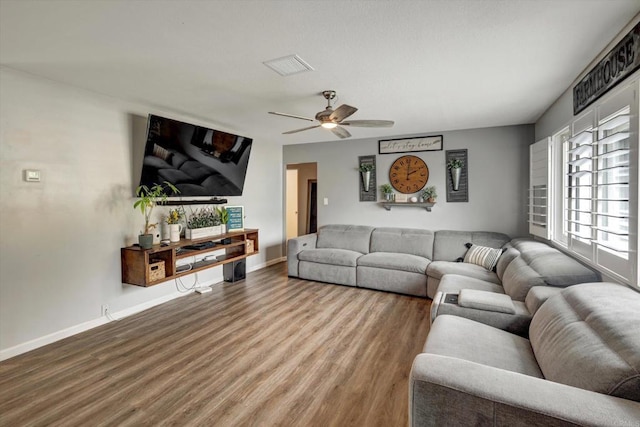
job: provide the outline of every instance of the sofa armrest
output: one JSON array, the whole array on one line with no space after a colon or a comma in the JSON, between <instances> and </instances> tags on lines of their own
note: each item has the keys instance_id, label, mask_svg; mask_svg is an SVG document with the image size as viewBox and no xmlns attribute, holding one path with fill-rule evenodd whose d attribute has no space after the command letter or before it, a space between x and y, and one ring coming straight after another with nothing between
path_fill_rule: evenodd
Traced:
<instances>
[{"instance_id":1,"label":"sofa armrest","mask_svg":"<svg viewBox=\"0 0 640 427\"><path fill-rule=\"evenodd\" d=\"M445 356L424 353L417 356L412 367L409 384L409 426L446 425L507 425L512 426L541 425L634 426L640 418L640 403L590 391L464 360Z\"/></svg>"},{"instance_id":2,"label":"sofa armrest","mask_svg":"<svg viewBox=\"0 0 640 427\"><path fill-rule=\"evenodd\" d=\"M294 277L298 277L298 254L306 249L314 249L316 246L317 234L313 233L289 239L287 243L287 253L288 275Z\"/></svg>"}]
</instances>

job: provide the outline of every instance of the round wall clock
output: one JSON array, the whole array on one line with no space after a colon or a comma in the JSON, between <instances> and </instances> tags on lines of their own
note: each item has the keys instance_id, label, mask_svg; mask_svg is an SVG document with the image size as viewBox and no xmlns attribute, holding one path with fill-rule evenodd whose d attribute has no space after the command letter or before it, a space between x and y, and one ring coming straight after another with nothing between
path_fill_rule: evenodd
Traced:
<instances>
[{"instance_id":1,"label":"round wall clock","mask_svg":"<svg viewBox=\"0 0 640 427\"><path fill-rule=\"evenodd\" d=\"M418 192L426 185L429 175L429 171L425 162L420 157L409 155L405 155L394 161L389 171L389 179L392 186L398 191L406 194Z\"/></svg>"}]
</instances>

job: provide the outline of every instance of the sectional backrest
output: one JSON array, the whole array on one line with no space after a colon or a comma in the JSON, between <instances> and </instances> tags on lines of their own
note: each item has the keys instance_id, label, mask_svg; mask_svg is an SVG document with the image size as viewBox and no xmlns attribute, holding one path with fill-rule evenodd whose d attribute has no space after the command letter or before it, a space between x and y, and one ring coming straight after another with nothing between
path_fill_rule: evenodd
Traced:
<instances>
[{"instance_id":1,"label":"sectional backrest","mask_svg":"<svg viewBox=\"0 0 640 427\"><path fill-rule=\"evenodd\" d=\"M367 226L347 225L339 225L327 225L322 227L318 230L316 248L345 249L367 254L369 251L371 236L374 227Z\"/></svg>"},{"instance_id":2,"label":"sectional backrest","mask_svg":"<svg viewBox=\"0 0 640 427\"><path fill-rule=\"evenodd\" d=\"M542 304L533 317L530 326L530 341L538 363L546 379L576 387L640 402L640 293L625 286L611 283L591 283L568 287Z\"/></svg>"},{"instance_id":3,"label":"sectional backrest","mask_svg":"<svg viewBox=\"0 0 640 427\"><path fill-rule=\"evenodd\" d=\"M449 230L441 230L435 232L434 241L433 260L438 261L454 261L464 256L468 249L465 245L468 243L495 248L500 248L510 240L508 235L501 233L480 231L476 232Z\"/></svg>"},{"instance_id":4,"label":"sectional backrest","mask_svg":"<svg viewBox=\"0 0 640 427\"><path fill-rule=\"evenodd\" d=\"M375 229L372 233L370 251L373 252L383 252L402 253L420 256L430 260L433 259L434 231L429 230L405 228L380 227Z\"/></svg>"}]
</instances>

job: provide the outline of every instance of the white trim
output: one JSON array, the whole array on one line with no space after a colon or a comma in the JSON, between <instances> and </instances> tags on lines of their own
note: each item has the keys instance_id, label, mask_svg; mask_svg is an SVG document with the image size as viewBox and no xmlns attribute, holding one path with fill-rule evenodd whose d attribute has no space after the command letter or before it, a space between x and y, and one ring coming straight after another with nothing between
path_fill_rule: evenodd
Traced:
<instances>
[{"instance_id":1,"label":"white trim","mask_svg":"<svg viewBox=\"0 0 640 427\"><path fill-rule=\"evenodd\" d=\"M188 292L176 292L115 312L111 314L112 320L105 316L63 329L34 339L0 351L0 362L19 355L77 334L109 323L114 319L120 319L137 313L172 300L181 297L191 294L193 291ZM280 257L251 267L248 272L252 272L281 262L286 261L286 257ZM201 284L204 286L210 286L214 284L220 283L222 279L218 280L214 279L211 284Z\"/></svg>"}]
</instances>

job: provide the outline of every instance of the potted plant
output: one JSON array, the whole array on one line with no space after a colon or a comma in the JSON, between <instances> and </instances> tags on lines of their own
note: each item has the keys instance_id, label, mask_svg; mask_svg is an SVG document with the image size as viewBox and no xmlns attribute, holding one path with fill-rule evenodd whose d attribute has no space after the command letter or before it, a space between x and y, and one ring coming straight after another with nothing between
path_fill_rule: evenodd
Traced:
<instances>
[{"instance_id":1,"label":"potted plant","mask_svg":"<svg viewBox=\"0 0 640 427\"><path fill-rule=\"evenodd\" d=\"M464 166L464 161L457 159L452 159L448 161L447 166L451 173L453 188L454 191L458 191L462 167Z\"/></svg>"},{"instance_id":2,"label":"potted plant","mask_svg":"<svg viewBox=\"0 0 640 427\"><path fill-rule=\"evenodd\" d=\"M380 186L380 189L383 194L386 201L392 201L393 189L390 184L384 184Z\"/></svg>"},{"instance_id":3,"label":"potted plant","mask_svg":"<svg viewBox=\"0 0 640 427\"><path fill-rule=\"evenodd\" d=\"M422 191L421 196L423 199L429 203L435 203L437 196L436 186L431 186L427 187Z\"/></svg>"},{"instance_id":4,"label":"potted plant","mask_svg":"<svg viewBox=\"0 0 640 427\"><path fill-rule=\"evenodd\" d=\"M225 207L220 207L222 208L216 208L216 211L220 219L221 224L222 228L222 234L226 233L227 231L227 224L229 220L229 215Z\"/></svg>"},{"instance_id":5,"label":"potted plant","mask_svg":"<svg viewBox=\"0 0 640 427\"><path fill-rule=\"evenodd\" d=\"M169 225L170 242L180 242L180 235L182 231L183 227L180 222L184 217L185 213L183 208L181 206L170 210L165 222Z\"/></svg>"},{"instance_id":6,"label":"potted plant","mask_svg":"<svg viewBox=\"0 0 640 427\"><path fill-rule=\"evenodd\" d=\"M222 234L221 220L215 208L207 207L202 207L204 208L197 209L191 214L187 220L187 227L185 231L185 237L188 239L192 239L203 238Z\"/></svg>"},{"instance_id":7,"label":"potted plant","mask_svg":"<svg viewBox=\"0 0 640 427\"><path fill-rule=\"evenodd\" d=\"M139 245L144 249L151 249L153 242L153 236L150 231L157 226L157 223L151 223L151 214L155 206L160 202L164 202L169 196L167 189L171 190L172 194L178 194L179 190L171 183L166 181L161 184L154 183L151 187L144 185L139 186L136 190L136 195L139 199L133 204L134 209L139 209L143 215L145 220L144 228L139 235Z\"/></svg>"},{"instance_id":8,"label":"potted plant","mask_svg":"<svg viewBox=\"0 0 640 427\"><path fill-rule=\"evenodd\" d=\"M359 167L359 170L361 173L362 178L363 182L364 191L368 193L370 186L370 180L371 172L375 169L375 165L372 163L361 163Z\"/></svg>"}]
</instances>

